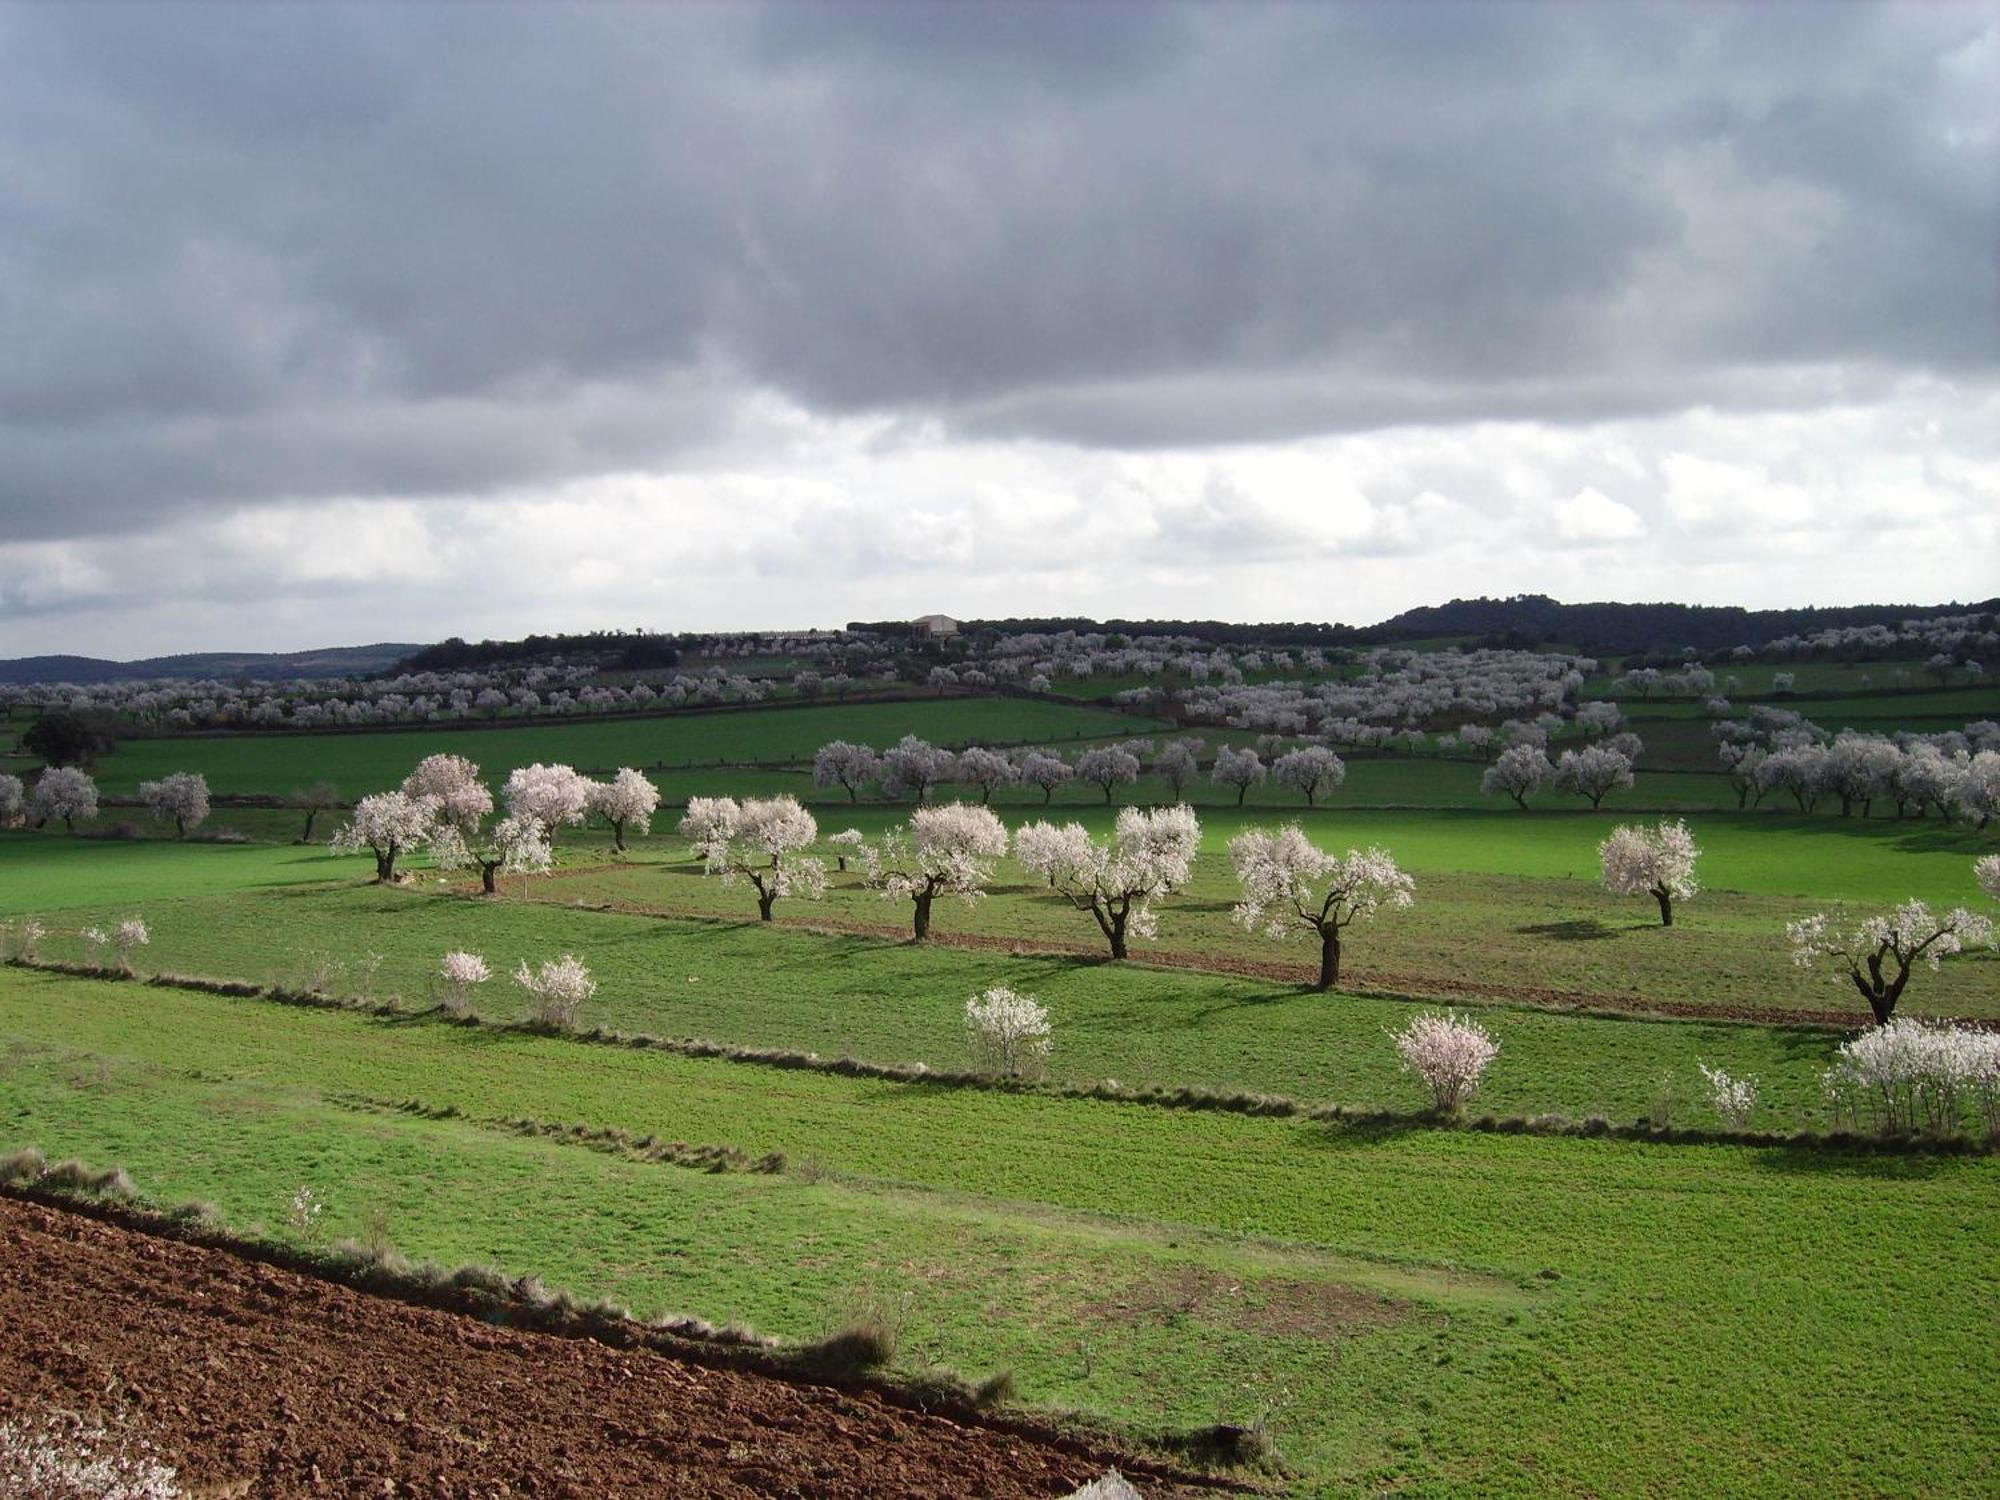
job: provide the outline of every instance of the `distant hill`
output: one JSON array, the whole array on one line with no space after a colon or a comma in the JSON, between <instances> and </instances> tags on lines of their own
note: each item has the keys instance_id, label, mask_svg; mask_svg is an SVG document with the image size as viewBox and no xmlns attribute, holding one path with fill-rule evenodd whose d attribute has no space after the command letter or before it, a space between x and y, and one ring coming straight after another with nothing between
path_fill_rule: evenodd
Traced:
<instances>
[{"instance_id":1,"label":"distant hill","mask_svg":"<svg viewBox=\"0 0 2000 1500\"><path fill-rule=\"evenodd\" d=\"M182 654L122 662L74 655L53 655L0 660L0 684L19 684L65 682L83 684L160 679L186 680L252 678L263 680L363 676L390 668L422 648L409 643L380 643L285 653L226 652Z\"/></svg>"},{"instance_id":2,"label":"distant hill","mask_svg":"<svg viewBox=\"0 0 2000 1500\"><path fill-rule=\"evenodd\" d=\"M1391 642L1460 635L1525 647L1561 642L1598 657L1696 649L1708 653L1828 629L1886 625L1947 615L2000 613L2000 598L1969 604L1840 606L1769 610L1659 603L1600 603L1564 604L1542 595L1521 595L1502 599L1480 598L1409 610L1366 630L1371 641Z\"/></svg>"}]
</instances>

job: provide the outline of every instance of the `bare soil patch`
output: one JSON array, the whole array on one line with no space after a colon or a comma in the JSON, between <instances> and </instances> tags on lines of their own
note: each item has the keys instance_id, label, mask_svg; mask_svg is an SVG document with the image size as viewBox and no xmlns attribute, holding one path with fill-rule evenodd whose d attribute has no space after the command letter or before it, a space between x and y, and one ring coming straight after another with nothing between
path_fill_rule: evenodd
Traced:
<instances>
[{"instance_id":1,"label":"bare soil patch","mask_svg":"<svg viewBox=\"0 0 2000 1500\"><path fill-rule=\"evenodd\" d=\"M958 1422L904 1408L873 1392L847 1392L603 1345L488 1326L472 1319L376 1298L220 1251L135 1232L82 1215L0 1197L0 1421L60 1408L105 1414L149 1438L194 1495L657 1497L1041 1497L1065 1495L1118 1460L1074 1442ZM1141 1481L1149 1497L1189 1492Z\"/></svg>"},{"instance_id":2,"label":"bare soil patch","mask_svg":"<svg viewBox=\"0 0 2000 1500\"><path fill-rule=\"evenodd\" d=\"M1129 1285L1099 1301L1095 1309L1102 1321L1128 1323L1171 1323L1183 1317L1265 1335L1331 1339L1399 1322L1409 1315L1410 1307L1386 1295L1331 1283L1282 1278L1237 1279L1212 1268L1180 1267L1169 1275Z\"/></svg>"}]
</instances>

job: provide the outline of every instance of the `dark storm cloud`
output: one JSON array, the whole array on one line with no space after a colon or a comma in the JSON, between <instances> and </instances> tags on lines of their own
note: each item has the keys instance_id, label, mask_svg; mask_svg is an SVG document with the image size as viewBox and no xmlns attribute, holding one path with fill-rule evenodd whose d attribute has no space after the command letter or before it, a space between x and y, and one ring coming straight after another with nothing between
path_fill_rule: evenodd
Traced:
<instances>
[{"instance_id":1,"label":"dark storm cloud","mask_svg":"<svg viewBox=\"0 0 2000 1500\"><path fill-rule=\"evenodd\" d=\"M1991 370L1996 339L1992 8L1414 5L1177 9L1137 5L636 8L36 7L0 11L0 525L13 537L119 532L192 507L326 495L474 493L653 464L726 438L738 400L771 389L813 412L932 415L965 432L1135 446L1264 440L1414 421L1579 420L1707 403L1748 408L1826 392L1787 367L1824 366L1826 382Z\"/></svg>"}]
</instances>

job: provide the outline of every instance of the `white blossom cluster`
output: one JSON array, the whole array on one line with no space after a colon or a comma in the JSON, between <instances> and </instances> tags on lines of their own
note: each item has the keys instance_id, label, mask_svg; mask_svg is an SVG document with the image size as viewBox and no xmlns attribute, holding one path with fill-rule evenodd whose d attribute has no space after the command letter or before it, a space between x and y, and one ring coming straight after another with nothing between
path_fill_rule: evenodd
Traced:
<instances>
[{"instance_id":1,"label":"white blossom cluster","mask_svg":"<svg viewBox=\"0 0 2000 1500\"><path fill-rule=\"evenodd\" d=\"M1843 1044L1822 1079L1825 1094L1837 1117L1859 1125L1864 1115L1878 1130L1952 1132L1961 1128L1968 1104L1976 1110L1988 1133L2000 1129L2000 1033L1948 1023L1899 1018L1865 1032Z\"/></svg>"},{"instance_id":2,"label":"white blossom cluster","mask_svg":"<svg viewBox=\"0 0 2000 1500\"><path fill-rule=\"evenodd\" d=\"M1473 1095L1500 1046L1482 1026L1451 1013L1423 1012L1414 1017L1403 1029L1390 1033L1404 1069L1416 1076L1430 1092L1433 1107L1441 1113L1456 1113Z\"/></svg>"},{"instance_id":3,"label":"white blossom cluster","mask_svg":"<svg viewBox=\"0 0 2000 1500\"><path fill-rule=\"evenodd\" d=\"M1029 1078L1039 1075L1053 1046L1053 1027L1047 1010L1034 996L1018 993L1006 987L993 987L965 1002L964 1018L976 1066L981 1071L1008 1077Z\"/></svg>"},{"instance_id":4,"label":"white blossom cluster","mask_svg":"<svg viewBox=\"0 0 2000 1500\"><path fill-rule=\"evenodd\" d=\"M530 998L534 1020L543 1025L566 1030L573 1028L582 1005L594 995L598 987L586 965L572 954L565 953L555 960L546 960L531 968L526 959L520 962L513 976L515 984Z\"/></svg>"}]
</instances>

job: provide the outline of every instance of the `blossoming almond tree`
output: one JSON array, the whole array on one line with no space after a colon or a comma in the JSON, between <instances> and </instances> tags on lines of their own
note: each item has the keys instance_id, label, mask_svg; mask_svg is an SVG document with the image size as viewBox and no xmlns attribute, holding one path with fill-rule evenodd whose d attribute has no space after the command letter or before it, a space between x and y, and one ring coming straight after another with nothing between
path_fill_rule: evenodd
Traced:
<instances>
[{"instance_id":1,"label":"blossoming almond tree","mask_svg":"<svg viewBox=\"0 0 2000 1500\"><path fill-rule=\"evenodd\" d=\"M1265 779L1267 771L1255 750L1247 748L1236 749L1225 745L1219 749L1211 769L1211 780L1218 785L1234 787L1237 791L1237 805L1242 806L1250 786L1261 784Z\"/></svg>"},{"instance_id":2,"label":"blossoming almond tree","mask_svg":"<svg viewBox=\"0 0 2000 1500\"><path fill-rule=\"evenodd\" d=\"M1924 901L1912 899L1886 914L1877 914L1844 931L1836 931L1824 913L1787 924L1794 965L1810 969L1824 963L1848 977L1867 1002L1878 1025L1887 1025L1916 965L1921 961L1936 971L1943 957L1993 940L1993 922L1962 907L1935 915Z\"/></svg>"},{"instance_id":3,"label":"blossoming almond tree","mask_svg":"<svg viewBox=\"0 0 2000 1500\"><path fill-rule=\"evenodd\" d=\"M1413 903L1414 881L1385 849L1351 850L1342 858L1318 849L1295 823L1275 832L1247 829L1230 841L1229 854L1244 896L1231 915L1245 929L1283 939L1302 929L1316 934L1322 942L1317 990L1328 991L1338 982L1344 931L1356 921L1371 920L1384 905L1403 909Z\"/></svg>"},{"instance_id":4,"label":"blossoming almond tree","mask_svg":"<svg viewBox=\"0 0 2000 1500\"><path fill-rule=\"evenodd\" d=\"M965 1022L977 1066L983 1071L1008 1077L1031 1078L1040 1074L1052 1046L1052 1025L1047 1011L1033 995L1018 993L1006 987L995 987L965 1001Z\"/></svg>"},{"instance_id":5,"label":"blossoming almond tree","mask_svg":"<svg viewBox=\"0 0 2000 1500\"><path fill-rule=\"evenodd\" d=\"M1278 757L1271 769L1272 778L1280 785L1290 787L1305 796L1309 806L1316 805L1317 797L1335 789L1344 781L1346 773L1344 762L1334 753L1322 746L1307 746Z\"/></svg>"},{"instance_id":6,"label":"blossoming almond tree","mask_svg":"<svg viewBox=\"0 0 2000 1500\"><path fill-rule=\"evenodd\" d=\"M19 777L9 774L0 773L0 827L10 827L22 817L26 804L26 797L23 783Z\"/></svg>"},{"instance_id":7,"label":"blossoming almond tree","mask_svg":"<svg viewBox=\"0 0 2000 1500\"><path fill-rule=\"evenodd\" d=\"M1526 809L1527 797L1534 794L1553 773L1554 769L1543 750L1533 744L1517 744L1503 751L1494 764L1483 773L1479 789L1484 795L1503 794L1511 798L1517 806Z\"/></svg>"},{"instance_id":8,"label":"blossoming almond tree","mask_svg":"<svg viewBox=\"0 0 2000 1500\"><path fill-rule=\"evenodd\" d=\"M1618 750L1606 745L1588 745L1578 750L1563 750L1554 768L1552 782L1557 791L1586 798L1594 809L1598 807L1611 790L1631 788L1634 783L1632 760Z\"/></svg>"},{"instance_id":9,"label":"blossoming almond tree","mask_svg":"<svg viewBox=\"0 0 2000 1500\"><path fill-rule=\"evenodd\" d=\"M1099 787L1107 804L1112 801L1114 788L1119 785L1135 783L1140 772L1140 761L1135 755L1119 747L1100 747L1087 750L1077 756L1073 767L1075 778Z\"/></svg>"},{"instance_id":10,"label":"blossoming almond tree","mask_svg":"<svg viewBox=\"0 0 2000 1500\"><path fill-rule=\"evenodd\" d=\"M98 814L98 792L95 782L87 773L76 767L51 767L40 774L29 797L29 817L39 829L52 817L61 817L68 832L73 832L76 819L90 820Z\"/></svg>"},{"instance_id":11,"label":"blossoming almond tree","mask_svg":"<svg viewBox=\"0 0 2000 1500\"><path fill-rule=\"evenodd\" d=\"M905 833L893 831L885 837L881 851L869 851L869 879L889 899L907 898L913 902L913 941L923 942L928 934L933 903L939 895L953 895L971 905L981 897L992 873L992 861L1006 855L1009 834L999 817L988 808L959 802L916 809Z\"/></svg>"},{"instance_id":12,"label":"blossoming almond tree","mask_svg":"<svg viewBox=\"0 0 2000 1500\"><path fill-rule=\"evenodd\" d=\"M589 783L587 789L587 810L604 818L614 833L614 849L622 853L626 850L625 837L628 826L636 835L643 836L650 832L651 821L660 801L658 789L639 770L623 766L609 782Z\"/></svg>"},{"instance_id":13,"label":"blossoming almond tree","mask_svg":"<svg viewBox=\"0 0 2000 1500\"><path fill-rule=\"evenodd\" d=\"M1019 780L1025 784L1035 786L1043 791L1045 805L1051 800L1053 791L1073 778L1074 772L1059 754L1040 749L1027 752L1022 758L1019 767Z\"/></svg>"},{"instance_id":14,"label":"blossoming almond tree","mask_svg":"<svg viewBox=\"0 0 2000 1500\"><path fill-rule=\"evenodd\" d=\"M1158 809L1123 808L1108 842L1097 844L1080 824L1071 823L1056 830L1043 854L1054 885L1078 910L1090 912L1108 941L1112 959L1127 959L1129 935L1150 939L1158 934L1153 904L1187 885L1199 846L1200 825L1192 809L1184 805Z\"/></svg>"},{"instance_id":15,"label":"blossoming almond tree","mask_svg":"<svg viewBox=\"0 0 2000 1500\"><path fill-rule=\"evenodd\" d=\"M466 757L439 752L424 758L404 780L400 789L407 798L430 801L438 819L469 833L493 810L493 797L482 780L479 766Z\"/></svg>"},{"instance_id":16,"label":"blossoming almond tree","mask_svg":"<svg viewBox=\"0 0 2000 1500\"><path fill-rule=\"evenodd\" d=\"M1405 1070L1416 1075L1430 1091L1434 1109L1443 1114L1456 1114L1474 1092L1500 1047L1483 1027L1449 1013L1424 1012L1416 1016L1400 1031L1390 1033Z\"/></svg>"},{"instance_id":17,"label":"blossoming almond tree","mask_svg":"<svg viewBox=\"0 0 2000 1500\"><path fill-rule=\"evenodd\" d=\"M497 876L502 873L540 873L549 869L554 859L545 828L536 820L511 813L488 826L464 827L455 822L438 822L427 839L428 852L439 867L446 870L477 869L481 875L482 895L497 895Z\"/></svg>"},{"instance_id":18,"label":"blossoming almond tree","mask_svg":"<svg viewBox=\"0 0 2000 1500\"><path fill-rule=\"evenodd\" d=\"M1685 822L1663 820L1653 829L1619 824L1600 845L1601 879L1606 890L1623 895L1651 894L1658 903L1663 927L1673 925L1673 901L1693 898L1700 889L1693 870L1700 853Z\"/></svg>"},{"instance_id":19,"label":"blossoming almond tree","mask_svg":"<svg viewBox=\"0 0 2000 1500\"><path fill-rule=\"evenodd\" d=\"M1984 856L1975 863L1974 870L1975 877L1982 890L1996 901L2000 901L2000 854Z\"/></svg>"},{"instance_id":20,"label":"blossoming almond tree","mask_svg":"<svg viewBox=\"0 0 2000 1500\"><path fill-rule=\"evenodd\" d=\"M427 797L413 798L399 791L366 796L357 804L349 822L337 831L330 843L334 852L372 851L376 861L376 882L385 883L395 880L397 862L403 854L426 844L438 827L437 803Z\"/></svg>"},{"instance_id":21,"label":"blossoming almond tree","mask_svg":"<svg viewBox=\"0 0 2000 1500\"><path fill-rule=\"evenodd\" d=\"M188 831L206 819L210 810L210 793L204 775L192 772L176 772L156 781L142 782L139 786L139 795L155 818L176 823L177 836L184 837Z\"/></svg>"},{"instance_id":22,"label":"blossoming almond tree","mask_svg":"<svg viewBox=\"0 0 2000 1500\"><path fill-rule=\"evenodd\" d=\"M582 824L588 808L591 782L570 766L557 764L547 765L538 763L511 771L502 793L510 815L539 822L551 847L559 826Z\"/></svg>"},{"instance_id":23,"label":"blossoming almond tree","mask_svg":"<svg viewBox=\"0 0 2000 1500\"><path fill-rule=\"evenodd\" d=\"M573 1027L581 1006L594 995L598 987L587 967L573 955L565 953L559 959L544 961L532 970L525 959L520 962L513 976L515 982L529 997L534 1007L534 1021L543 1026L566 1030Z\"/></svg>"},{"instance_id":24,"label":"blossoming almond tree","mask_svg":"<svg viewBox=\"0 0 2000 1500\"><path fill-rule=\"evenodd\" d=\"M707 873L720 876L726 885L745 880L757 891L760 920L772 921L774 903L780 898L795 895L818 900L824 893L828 877L824 860L804 853L819 839L816 819L793 797L787 794L768 798L732 799L692 798L679 830L693 840Z\"/></svg>"},{"instance_id":25,"label":"blossoming almond tree","mask_svg":"<svg viewBox=\"0 0 2000 1500\"><path fill-rule=\"evenodd\" d=\"M956 775L961 784L979 787L981 806L986 805L996 789L1019 780L1019 773L1013 763L1000 753L986 748L974 746L962 751L957 758Z\"/></svg>"}]
</instances>

